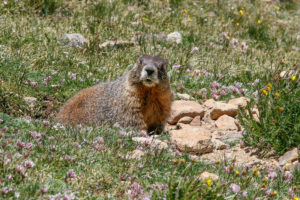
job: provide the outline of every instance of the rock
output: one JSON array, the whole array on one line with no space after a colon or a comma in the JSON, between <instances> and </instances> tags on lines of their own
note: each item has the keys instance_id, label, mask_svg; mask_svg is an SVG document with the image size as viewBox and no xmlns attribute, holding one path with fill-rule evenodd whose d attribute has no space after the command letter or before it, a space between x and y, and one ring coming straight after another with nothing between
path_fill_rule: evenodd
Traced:
<instances>
[{"instance_id":1,"label":"rock","mask_svg":"<svg viewBox=\"0 0 300 200\"><path fill-rule=\"evenodd\" d=\"M227 133L224 135L218 138L220 140L223 142L229 143L230 142L234 142L242 139L243 137L241 133L240 132L236 132L234 133Z\"/></svg>"},{"instance_id":2,"label":"rock","mask_svg":"<svg viewBox=\"0 0 300 200\"><path fill-rule=\"evenodd\" d=\"M279 159L279 163L282 167L283 166L288 163L292 163L292 162L297 160L299 156L298 153L298 149L296 148L293 149L287 152L282 156Z\"/></svg>"},{"instance_id":3,"label":"rock","mask_svg":"<svg viewBox=\"0 0 300 200\"><path fill-rule=\"evenodd\" d=\"M170 137L171 143L175 145L180 151L190 152L205 153L212 152L214 148L214 146L211 140L212 135L210 131L206 129L199 127L187 125L185 125L182 129L178 130L174 130L170 131Z\"/></svg>"},{"instance_id":4,"label":"rock","mask_svg":"<svg viewBox=\"0 0 300 200\"><path fill-rule=\"evenodd\" d=\"M206 181L207 178L209 178L213 181L217 181L219 178L219 176L213 173L212 173L205 171L206 172L202 172L199 177L199 179L204 180L202 181Z\"/></svg>"},{"instance_id":5,"label":"rock","mask_svg":"<svg viewBox=\"0 0 300 200\"><path fill-rule=\"evenodd\" d=\"M167 120L169 124L176 124L180 118L187 116L192 117L200 116L203 117L204 115L204 110L202 106L198 103L193 101L177 100L172 103L171 109L171 113L169 119Z\"/></svg>"},{"instance_id":6,"label":"rock","mask_svg":"<svg viewBox=\"0 0 300 200\"><path fill-rule=\"evenodd\" d=\"M186 94L177 93L177 96L181 99L185 99L190 100L188 99L193 99L190 95Z\"/></svg>"},{"instance_id":7,"label":"rock","mask_svg":"<svg viewBox=\"0 0 300 200\"><path fill-rule=\"evenodd\" d=\"M190 54L192 54L192 55L198 52L199 50L199 48L198 47L194 47L191 51Z\"/></svg>"},{"instance_id":8,"label":"rock","mask_svg":"<svg viewBox=\"0 0 300 200\"><path fill-rule=\"evenodd\" d=\"M127 41L119 40L117 41L107 41L99 45L99 49L101 50L107 47L113 47L117 46L115 47L126 46L131 46L135 44L135 43L131 41Z\"/></svg>"},{"instance_id":9,"label":"rock","mask_svg":"<svg viewBox=\"0 0 300 200\"><path fill-rule=\"evenodd\" d=\"M218 119L219 117L223 115L227 115L233 117L237 116L238 106L230 104L219 102L215 102L210 113L210 118L214 120Z\"/></svg>"},{"instance_id":10,"label":"rock","mask_svg":"<svg viewBox=\"0 0 300 200\"><path fill-rule=\"evenodd\" d=\"M234 162L234 165L241 167L241 166L245 167L249 167L267 165L278 166L278 163L273 159L260 159L252 153L256 151L256 149L250 150L252 151L247 152L243 149L239 148L238 146L234 146L234 147L228 149L220 150L216 150L212 153L204 154L200 156L200 161L205 161L209 163L214 163L221 160L226 160L226 162Z\"/></svg>"},{"instance_id":11,"label":"rock","mask_svg":"<svg viewBox=\"0 0 300 200\"><path fill-rule=\"evenodd\" d=\"M175 32L168 34L166 40L172 42L176 42L178 44L182 42L182 37L180 33L178 32Z\"/></svg>"},{"instance_id":12,"label":"rock","mask_svg":"<svg viewBox=\"0 0 300 200\"><path fill-rule=\"evenodd\" d=\"M299 161L295 161L292 165L291 167L291 171L294 172L295 170L300 171L300 165Z\"/></svg>"},{"instance_id":13,"label":"rock","mask_svg":"<svg viewBox=\"0 0 300 200\"><path fill-rule=\"evenodd\" d=\"M143 137L133 137L132 140L136 142L147 146L148 145L152 148L157 148L161 150L163 149L167 149L168 147L168 145L164 142L160 141L162 140L151 138L150 136L149 138Z\"/></svg>"},{"instance_id":14,"label":"rock","mask_svg":"<svg viewBox=\"0 0 300 200\"><path fill-rule=\"evenodd\" d=\"M38 98L32 97L24 97L25 102L30 105L28 106L30 107L34 107L36 103L37 99Z\"/></svg>"},{"instance_id":15,"label":"rock","mask_svg":"<svg viewBox=\"0 0 300 200\"><path fill-rule=\"evenodd\" d=\"M178 123L189 124L194 118L187 116L182 118L178 121Z\"/></svg>"},{"instance_id":16,"label":"rock","mask_svg":"<svg viewBox=\"0 0 300 200\"><path fill-rule=\"evenodd\" d=\"M146 154L142 151L137 149L133 151L130 153L130 154L129 158L132 159L139 160Z\"/></svg>"},{"instance_id":17,"label":"rock","mask_svg":"<svg viewBox=\"0 0 300 200\"><path fill-rule=\"evenodd\" d=\"M212 143L213 143L216 149L221 150L226 149L230 147L229 145L224 143L221 141L216 139L212 139Z\"/></svg>"},{"instance_id":18,"label":"rock","mask_svg":"<svg viewBox=\"0 0 300 200\"><path fill-rule=\"evenodd\" d=\"M199 116L195 116L197 117L194 117L192 121L190 123L191 126L201 126L202 122L201 124L201 117Z\"/></svg>"},{"instance_id":19,"label":"rock","mask_svg":"<svg viewBox=\"0 0 300 200\"><path fill-rule=\"evenodd\" d=\"M205 101L203 105L208 108L213 108L216 102L214 99L209 99Z\"/></svg>"},{"instance_id":20,"label":"rock","mask_svg":"<svg viewBox=\"0 0 300 200\"><path fill-rule=\"evenodd\" d=\"M246 108L247 104L247 102L250 102L250 99L245 97L238 97L240 98L235 98L228 101L228 104L230 104L243 107L244 108Z\"/></svg>"},{"instance_id":21,"label":"rock","mask_svg":"<svg viewBox=\"0 0 300 200\"><path fill-rule=\"evenodd\" d=\"M225 130L238 130L238 128L235 122L235 119L227 115L223 115L217 119L215 123L218 129Z\"/></svg>"},{"instance_id":22,"label":"rock","mask_svg":"<svg viewBox=\"0 0 300 200\"><path fill-rule=\"evenodd\" d=\"M81 47L84 46L84 45L89 43L89 41L80 34L78 33L73 33L71 34L65 34L61 37L61 41L65 43L69 46Z\"/></svg>"}]
</instances>

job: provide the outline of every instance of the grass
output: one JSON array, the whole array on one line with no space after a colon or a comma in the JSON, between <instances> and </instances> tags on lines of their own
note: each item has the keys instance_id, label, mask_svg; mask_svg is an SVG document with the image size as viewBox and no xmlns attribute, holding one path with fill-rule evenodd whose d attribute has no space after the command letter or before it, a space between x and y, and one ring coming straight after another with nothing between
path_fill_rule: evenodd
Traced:
<instances>
[{"instance_id":1,"label":"grass","mask_svg":"<svg viewBox=\"0 0 300 200\"><path fill-rule=\"evenodd\" d=\"M270 172L260 168L257 175L249 169L244 173L232 163L209 164L200 162L192 162L188 154L177 155L174 149L167 151L160 151L141 145L144 151L149 152L140 161L128 160L126 155L138 146L128 137L120 137L118 129L113 127L69 128L56 130L52 121L55 114L63 103L81 89L94 85L101 81L112 80L130 70L139 55L144 53L161 56L168 59L170 64L169 73L171 80L171 85L174 90L192 95L201 102L206 98L212 97L222 100L244 95L251 98L256 89L253 85L260 79L260 85L267 85L268 81L264 79L266 73L282 70L299 70L300 51L290 50L293 46L300 47L299 32L299 4L295 1L270 2L260 1L180 1L176 0L164 1L137 1L133 0L113 1L69 1L52 0L38 1L32 0L16 1L10 0L0 2L0 30L0 119L4 120L0 125L1 131L0 178L1 198L12 198L29 199L48 198L49 195L61 194L74 195L80 199L139 199L152 196L152 199L231 199L250 199L259 198L290 199L294 198L293 194L299 197L299 188L292 188L299 185L299 173L295 173L292 180L285 173L276 169L278 178L263 180ZM80 33L89 40L89 44L82 48L69 47L62 44L59 39L66 33ZM101 50L97 46L108 40L130 40L140 35L139 44L128 47L111 47ZM182 44L148 39L153 34L168 34L175 31L181 32L182 36ZM204 170L216 173L221 178L210 186L205 182L194 179ZM31 160L34 164L34 168L19 172L14 167L24 165L25 160ZM99 136L103 137L105 144L99 144L101 150L96 150L93 144ZM33 147L18 149L17 143L18 139L22 142L32 143ZM37 101L33 107L29 106L23 97L35 97ZM41 139L35 139L30 135L30 131L37 131L43 135ZM241 187L241 191L235 194L229 186L234 183ZM229 87L223 96L215 91L223 86ZM76 172L76 178L68 178L68 172L71 168ZM199 47L198 51L191 55L193 47ZM213 80L218 83L220 87L212 87ZM32 119L29 123L21 119L26 117ZM43 120L50 121L50 125L43 125ZM242 191L247 191L247 197L242 197ZM160 138L169 139L166 134ZM235 174L236 169L240 171L240 175ZM227 170L232 164L234 169ZM42 189L48 187L47 193ZM179 68L171 67L180 64Z\"/></svg>"}]
</instances>

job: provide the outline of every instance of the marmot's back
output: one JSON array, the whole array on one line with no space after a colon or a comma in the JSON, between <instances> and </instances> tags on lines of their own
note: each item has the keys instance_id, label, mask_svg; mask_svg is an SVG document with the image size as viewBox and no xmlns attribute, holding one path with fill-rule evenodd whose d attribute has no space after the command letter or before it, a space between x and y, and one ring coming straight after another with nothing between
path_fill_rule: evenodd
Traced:
<instances>
[{"instance_id":1,"label":"marmot's back","mask_svg":"<svg viewBox=\"0 0 300 200\"><path fill-rule=\"evenodd\" d=\"M107 123L111 124L118 123L124 127L131 127L137 129L143 129L149 132L156 131L160 132L163 128L166 120L169 115L172 99L169 82L166 69L167 65L167 61L161 58L143 55L139 58L134 68L126 75L112 82L104 83L82 90L65 103L58 114L56 118L58 122L74 124L74 123L87 124L100 124Z\"/></svg>"}]
</instances>

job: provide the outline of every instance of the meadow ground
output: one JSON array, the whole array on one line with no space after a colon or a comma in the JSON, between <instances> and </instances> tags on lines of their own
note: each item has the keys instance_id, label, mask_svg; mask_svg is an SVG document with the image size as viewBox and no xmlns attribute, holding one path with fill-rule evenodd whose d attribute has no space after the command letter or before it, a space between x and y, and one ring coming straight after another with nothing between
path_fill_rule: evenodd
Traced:
<instances>
[{"instance_id":1,"label":"meadow ground","mask_svg":"<svg viewBox=\"0 0 300 200\"><path fill-rule=\"evenodd\" d=\"M246 96L253 99L262 114L258 125L241 112L240 117L247 133L246 142L263 146L268 143L280 155L292 147L299 146L300 118L299 87L300 31L300 4L295 0L270 1L247 0L209 1L181 1L177 0L161 1L124 0L120 1L22 0L0 1L0 178L0 199L9 199L142 199L298 199L300 194L300 172L292 174L278 169L265 168L259 169L245 169L224 161L213 164L198 162L197 157L176 151L172 146L167 150L152 149L147 144L141 145L134 143L131 138L136 133L114 127L60 127L53 122L53 118L62 104L79 90L94 85L99 82L112 80L128 71L133 65L140 54L157 55L168 59L170 65L169 72L172 88L176 91L193 95L200 103L206 98L225 100L238 96ZM62 44L60 39L64 33L79 33L89 40L88 44L82 47L75 47ZM99 44L108 40L133 40L137 43L131 46L99 48ZM218 181L208 179L204 182L196 178L204 171L214 172L220 177ZM182 43L168 42L162 36L178 31L182 36ZM130 159L128 154L136 149L143 150L147 154L140 160ZM30 107L23 97L34 97L37 101ZM284 77L278 76L283 70L292 72ZM163 140L169 140L168 133L158 136Z\"/></svg>"}]
</instances>

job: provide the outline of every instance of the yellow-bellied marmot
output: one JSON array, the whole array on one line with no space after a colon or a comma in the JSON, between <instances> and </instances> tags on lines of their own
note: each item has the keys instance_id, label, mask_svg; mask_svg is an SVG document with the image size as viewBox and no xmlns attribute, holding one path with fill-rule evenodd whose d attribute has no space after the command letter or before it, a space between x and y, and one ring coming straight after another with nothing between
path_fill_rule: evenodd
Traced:
<instances>
[{"instance_id":1,"label":"yellow-bellied marmot","mask_svg":"<svg viewBox=\"0 0 300 200\"><path fill-rule=\"evenodd\" d=\"M158 57L147 55L141 55L138 59L133 69L130 70L129 73L119 78L112 82L105 82L82 90L66 102L61 109L57 116L56 121L61 123L96 124L100 124L107 123L111 124L118 123L123 127L130 127L139 130L145 130L149 133L160 133L163 129L170 112L172 97L169 80L167 73L167 60Z\"/></svg>"}]
</instances>

